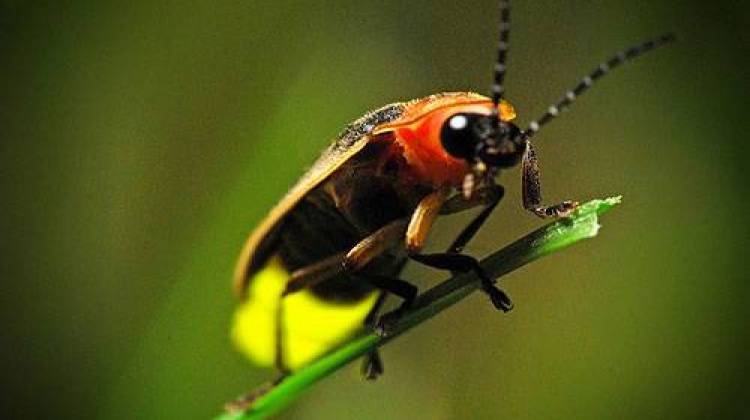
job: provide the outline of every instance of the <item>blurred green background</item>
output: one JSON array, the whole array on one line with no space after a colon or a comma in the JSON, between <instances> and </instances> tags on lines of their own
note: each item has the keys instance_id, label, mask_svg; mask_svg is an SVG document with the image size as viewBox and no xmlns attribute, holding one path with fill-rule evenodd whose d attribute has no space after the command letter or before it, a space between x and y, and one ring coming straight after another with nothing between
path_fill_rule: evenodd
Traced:
<instances>
[{"instance_id":1,"label":"blurred green background","mask_svg":"<svg viewBox=\"0 0 750 420\"><path fill-rule=\"evenodd\" d=\"M344 125L373 107L440 91L488 89L496 41L497 1L417 1L223 2L24 2L0 1L0 120L2 331L3 402L0 415L5 418L206 418L218 413L222 404L274 375L252 366L230 347L227 324L236 301L229 288L232 265L246 234ZM542 1L514 2L508 94L524 123L537 116L585 73L615 50L667 30L676 31L681 42L613 73L537 139L547 202L624 194L625 204L605 217L601 237L512 273L504 283L517 308L504 316L478 294L384 348L386 375L374 384L361 381L355 365L323 381L281 417L288 418L676 418L739 418L748 415L748 272L742 261L748 256L748 69L750 6L741 1ZM518 170L503 174L508 197L470 249L482 256L541 224L521 209ZM436 248L457 232L463 218L443 220L431 242ZM432 285L445 275L411 266L404 275Z\"/></svg>"}]
</instances>

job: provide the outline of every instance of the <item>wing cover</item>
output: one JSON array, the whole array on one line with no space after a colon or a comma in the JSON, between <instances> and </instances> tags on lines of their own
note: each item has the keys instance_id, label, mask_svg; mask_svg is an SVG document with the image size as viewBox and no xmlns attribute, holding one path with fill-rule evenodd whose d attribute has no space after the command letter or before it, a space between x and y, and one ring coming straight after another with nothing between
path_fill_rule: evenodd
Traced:
<instances>
[{"instance_id":1,"label":"wing cover","mask_svg":"<svg viewBox=\"0 0 750 420\"><path fill-rule=\"evenodd\" d=\"M405 103L393 103L370 112L347 126L334 143L328 147L310 168L252 233L246 242L241 252L234 274L234 286L237 293L242 297L253 274L261 268L273 253L275 232L282 224L285 216L307 193L321 183L346 161L360 151L369 141L371 132L381 125L391 122L399 118L405 110Z\"/></svg>"}]
</instances>

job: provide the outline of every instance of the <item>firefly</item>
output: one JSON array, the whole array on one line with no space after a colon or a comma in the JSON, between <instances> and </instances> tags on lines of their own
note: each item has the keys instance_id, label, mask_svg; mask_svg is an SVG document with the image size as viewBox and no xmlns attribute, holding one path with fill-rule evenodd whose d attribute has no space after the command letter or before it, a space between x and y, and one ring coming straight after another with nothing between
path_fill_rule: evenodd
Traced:
<instances>
[{"instance_id":1,"label":"firefly","mask_svg":"<svg viewBox=\"0 0 750 420\"><path fill-rule=\"evenodd\" d=\"M234 275L234 288L241 301L234 319L232 337L239 348L259 365L275 366L283 373L295 371L333 348L364 327L374 328L386 296L395 295L401 299L400 311L409 307L417 295L417 288L399 275L409 260L442 270L476 273L493 307L506 312L513 307L508 295L496 286L473 257L462 252L502 199L505 191L496 181L500 172L521 165L522 207L541 218L566 217L578 206L574 200L545 206L542 200L539 165L533 142L542 130L607 73L642 54L673 41L673 34L662 35L619 52L600 64L524 129L515 123L516 111L506 99L504 84L510 32L509 1L500 1L500 32L489 97L470 92L447 92L379 107L349 124L309 169L251 233L242 250ZM443 253L423 253L423 247L437 217L476 208L482 208ZM374 378L383 372L383 363L375 350L367 356L362 368L366 378Z\"/></svg>"}]
</instances>

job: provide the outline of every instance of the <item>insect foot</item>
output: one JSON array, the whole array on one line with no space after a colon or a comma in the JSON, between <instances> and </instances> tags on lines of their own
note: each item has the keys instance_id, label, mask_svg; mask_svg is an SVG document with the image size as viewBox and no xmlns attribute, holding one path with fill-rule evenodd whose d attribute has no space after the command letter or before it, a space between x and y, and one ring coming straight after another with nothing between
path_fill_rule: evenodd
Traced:
<instances>
[{"instance_id":1,"label":"insect foot","mask_svg":"<svg viewBox=\"0 0 750 420\"><path fill-rule=\"evenodd\" d=\"M363 361L362 366L362 373L363 377L367 380L374 380L384 373L384 368L382 360L379 355L378 351L374 350L366 355Z\"/></svg>"},{"instance_id":2,"label":"insect foot","mask_svg":"<svg viewBox=\"0 0 750 420\"><path fill-rule=\"evenodd\" d=\"M397 309L381 316L377 322L374 329L375 334L383 338L390 336L395 330L396 325L401 318L403 314L403 310Z\"/></svg>"},{"instance_id":3,"label":"insect foot","mask_svg":"<svg viewBox=\"0 0 750 420\"><path fill-rule=\"evenodd\" d=\"M566 200L558 204L550 206L533 208L533 211L536 215L542 218L557 217L569 217L579 204L577 201Z\"/></svg>"}]
</instances>

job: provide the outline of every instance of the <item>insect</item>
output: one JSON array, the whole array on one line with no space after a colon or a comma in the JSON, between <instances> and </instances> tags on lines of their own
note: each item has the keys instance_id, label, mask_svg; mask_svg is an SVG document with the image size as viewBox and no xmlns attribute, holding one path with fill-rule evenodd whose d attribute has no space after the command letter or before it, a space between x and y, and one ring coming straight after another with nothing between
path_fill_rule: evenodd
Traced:
<instances>
[{"instance_id":1,"label":"insect","mask_svg":"<svg viewBox=\"0 0 750 420\"><path fill-rule=\"evenodd\" d=\"M505 99L504 83L509 36L509 9L507 0L501 2L499 42L490 97L468 92L441 93L424 98L387 105L368 113L348 126L252 233L243 248L234 275L234 287L242 302L236 313L232 335L239 348L260 365L274 365L282 372L292 372L323 354L361 328L374 326L386 295L393 294L403 299L400 309L408 308L417 295L417 288L398 276L409 259L434 268L459 272L475 272L482 281L482 289L496 308L507 312L512 306L509 297L486 275L474 257L461 253L503 197L503 188L494 182L499 172L521 164L523 207L539 217L565 217L578 205L573 200L547 206L542 203L539 166L532 141L539 131L610 70L674 39L670 33L629 48L603 62L524 130L514 123L515 111ZM436 217L479 207L483 208L442 254L421 252ZM365 376L372 379L383 372L383 364L375 351L366 358L363 369Z\"/></svg>"}]
</instances>

